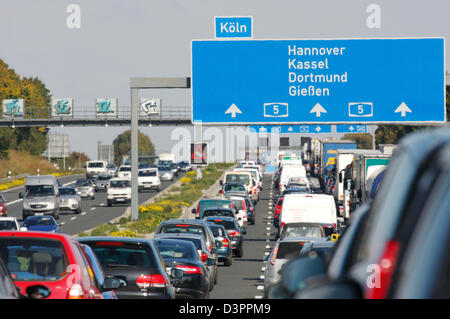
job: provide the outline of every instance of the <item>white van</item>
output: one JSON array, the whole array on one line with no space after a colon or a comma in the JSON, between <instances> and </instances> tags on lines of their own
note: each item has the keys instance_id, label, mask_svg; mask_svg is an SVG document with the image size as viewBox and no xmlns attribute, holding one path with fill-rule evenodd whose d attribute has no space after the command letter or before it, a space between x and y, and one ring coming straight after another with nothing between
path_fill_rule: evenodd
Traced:
<instances>
[{"instance_id":1,"label":"white van","mask_svg":"<svg viewBox=\"0 0 450 319\"><path fill-rule=\"evenodd\" d=\"M258 169L252 168L235 168L234 171L239 172L249 172L252 174L252 178L256 181L256 184L259 190L262 190L262 180L260 175Z\"/></svg>"},{"instance_id":2,"label":"white van","mask_svg":"<svg viewBox=\"0 0 450 319\"><path fill-rule=\"evenodd\" d=\"M86 164L86 179L94 179L98 177L99 175L103 175L108 173L108 162L106 161L87 161Z\"/></svg>"},{"instance_id":3,"label":"white van","mask_svg":"<svg viewBox=\"0 0 450 319\"><path fill-rule=\"evenodd\" d=\"M286 165L288 166L283 166L282 172L280 178L280 184L279 186L280 192L283 192L288 184L289 178L293 177L300 178L307 178L306 174L306 170L304 166L299 166L295 165L291 166L292 165Z\"/></svg>"},{"instance_id":4,"label":"white van","mask_svg":"<svg viewBox=\"0 0 450 319\"><path fill-rule=\"evenodd\" d=\"M144 169L139 169L138 174L138 191L145 190L156 190L158 193L161 189L161 181L159 176L159 172L157 168L148 168Z\"/></svg>"},{"instance_id":5,"label":"white van","mask_svg":"<svg viewBox=\"0 0 450 319\"><path fill-rule=\"evenodd\" d=\"M122 178L131 178L131 166L129 165L121 165L118 170L117 173L117 177Z\"/></svg>"},{"instance_id":6,"label":"white van","mask_svg":"<svg viewBox=\"0 0 450 319\"><path fill-rule=\"evenodd\" d=\"M248 194L253 203L256 204L257 201L259 196L258 187L257 189L256 181L252 178L252 174L249 172L241 172L231 171L233 172L229 172L225 173L224 177L224 181L221 181L221 185L225 183L229 183L233 182L240 183L244 184L247 188Z\"/></svg>"},{"instance_id":7,"label":"white van","mask_svg":"<svg viewBox=\"0 0 450 319\"><path fill-rule=\"evenodd\" d=\"M333 224L336 228L337 222L336 208L333 195L317 194L287 194L284 198L281 209L279 220L280 223L279 234L280 235L284 225L290 223L296 223L301 222L310 223Z\"/></svg>"}]
</instances>

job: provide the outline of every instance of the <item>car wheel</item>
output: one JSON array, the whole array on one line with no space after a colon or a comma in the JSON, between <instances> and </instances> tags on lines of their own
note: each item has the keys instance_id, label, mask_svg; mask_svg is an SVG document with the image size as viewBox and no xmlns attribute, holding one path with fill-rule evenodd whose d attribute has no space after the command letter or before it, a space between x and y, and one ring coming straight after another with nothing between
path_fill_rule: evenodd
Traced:
<instances>
[{"instance_id":1,"label":"car wheel","mask_svg":"<svg viewBox=\"0 0 450 319\"><path fill-rule=\"evenodd\" d=\"M214 281L214 285L216 285L218 280L218 272L216 269Z\"/></svg>"},{"instance_id":2,"label":"car wheel","mask_svg":"<svg viewBox=\"0 0 450 319\"><path fill-rule=\"evenodd\" d=\"M107 202L107 206L110 207L112 206L112 203L109 199Z\"/></svg>"},{"instance_id":3,"label":"car wheel","mask_svg":"<svg viewBox=\"0 0 450 319\"><path fill-rule=\"evenodd\" d=\"M232 264L232 258L230 255L230 258L226 259L224 262L224 266L231 266Z\"/></svg>"},{"instance_id":4,"label":"car wheel","mask_svg":"<svg viewBox=\"0 0 450 319\"><path fill-rule=\"evenodd\" d=\"M77 209L75 212L76 214L80 214L81 212L81 208Z\"/></svg>"},{"instance_id":5,"label":"car wheel","mask_svg":"<svg viewBox=\"0 0 450 319\"><path fill-rule=\"evenodd\" d=\"M244 254L242 245L237 255L239 258L242 258Z\"/></svg>"}]
</instances>

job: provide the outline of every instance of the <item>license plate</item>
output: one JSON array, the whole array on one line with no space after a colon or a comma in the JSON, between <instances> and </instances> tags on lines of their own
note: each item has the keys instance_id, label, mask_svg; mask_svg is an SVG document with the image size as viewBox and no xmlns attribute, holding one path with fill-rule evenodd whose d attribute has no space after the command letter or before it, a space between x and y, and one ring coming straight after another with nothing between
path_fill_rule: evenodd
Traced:
<instances>
[{"instance_id":1,"label":"license plate","mask_svg":"<svg viewBox=\"0 0 450 319\"><path fill-rule=\"evenodd\" d=\"M45 214L43 213L36 213L33 215L38 216L42 216Z\"/></svg>"},{"instance_id":2,"label":"license plate","mask_svg":"<svg viewBox=\"0 0 450 319\"><path fill-rule=\"evenodd\" d=\"M119 198L115 200L119 201L124 201L126 199L121 198Z\"/></svg>"}]
</instances>

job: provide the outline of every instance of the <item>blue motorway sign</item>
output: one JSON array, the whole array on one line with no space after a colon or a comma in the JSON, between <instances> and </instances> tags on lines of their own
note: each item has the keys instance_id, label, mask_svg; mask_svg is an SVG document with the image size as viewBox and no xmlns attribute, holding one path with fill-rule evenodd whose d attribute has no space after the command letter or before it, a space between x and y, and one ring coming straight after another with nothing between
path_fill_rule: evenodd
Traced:
<instances>
[{"instance_id":1,"label":"blue motorway sign","mask_svg":"<svg viewBox=\"0 0 450 319\"><path fill-rule=\"evenodd\" d=\"M252 25L252 17L248 16L249 17L215 17L215 38L251 38L253 34Z\"/></svg>"},{"instance_id":2,"label":"blue motorway sign","mask_svg":"<svg viewBox=\"0 0 450 319\"><path fill-rule=\"evenodd\" d=\"M347 39L325 40L192 40L192 120L212 124L322 124L355 123L368 124L387 123L412 124L445 123L445 93L444 38L406 38L402 39Z\"/></svg>"},{"instance_id":3,"label":"blue motorway sign","mask_svg":"<svg viewBox=\"0 0 450 319\"><path fill-rule=\"evenodd\" d=\"M339 124L341 125L336 125L336 133L367 133L367 126L365 125L359 124L345 125Z\"/></svg>"},{"instance_id":4,"label":"blue motorway sign","mask_svg":"<svg viewBox=\"0 0 450 319\"><path fill-rule=\"evenodd\" d=\"M255 125L249 126L250 132L261 133L299 133L308 134L315 133L313 134L320 133L332 133L331 125L259 125L261 126Z\"/></svg>"}]
</instances>

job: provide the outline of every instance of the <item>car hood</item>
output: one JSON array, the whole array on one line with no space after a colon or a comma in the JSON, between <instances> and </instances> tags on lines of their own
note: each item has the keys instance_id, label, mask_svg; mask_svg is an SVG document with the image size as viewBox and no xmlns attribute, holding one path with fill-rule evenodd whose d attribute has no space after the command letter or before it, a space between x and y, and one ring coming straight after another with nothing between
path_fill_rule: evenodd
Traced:
<instances>
[{"instance_id":1,"label":"car hood","mask_svg":"<svg viewBox=\"0 0 450 319\"><path fill-rule=\"evenodd\" d=\"M75 195L60 195L60 199L63 200L74 199L78 199L79 197Z\"/></svg>"},{"instance_id":2,"label":"car hood","mask_svg":"<svg viewBox=\"0 0 450 319\"><path fill-rule=\"evenodd\" d=\"M55 201L55 197L53 196L45 196L41 197L27 197L25 201L29 204L35 204L50 203L54 203Z\"/></svg>"}]
</instances>

